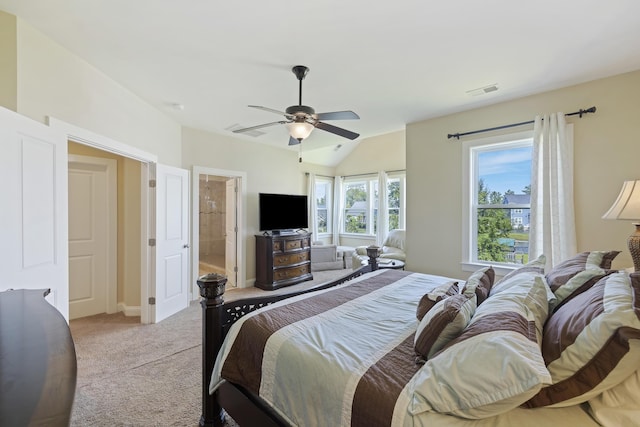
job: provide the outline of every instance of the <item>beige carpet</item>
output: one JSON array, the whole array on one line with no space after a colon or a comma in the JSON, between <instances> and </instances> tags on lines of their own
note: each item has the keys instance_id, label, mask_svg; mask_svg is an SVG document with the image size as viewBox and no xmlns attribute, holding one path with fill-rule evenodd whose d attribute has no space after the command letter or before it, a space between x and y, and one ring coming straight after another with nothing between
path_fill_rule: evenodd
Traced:
<instances>
[{"instance_id":1,"label":"beige carpet","mask_svg":"<svg viewBox=\"0 0 640 427\"><path fill-rule=\"evenodd\" d=\"M109 315L103 314L70 321L70 326L76 349L78 364L78 379L71 423L74 426L197 426L201 411L201 309L198 302L194 302L186 309L157 324L141 325L139 317L126 317L121 313ZM277 291L263 291L255 288L231 290L225 296L227 300L304 288L328 281L350 273L350 269L314 272L314 280Z\"/></svg>"}]
</instances>

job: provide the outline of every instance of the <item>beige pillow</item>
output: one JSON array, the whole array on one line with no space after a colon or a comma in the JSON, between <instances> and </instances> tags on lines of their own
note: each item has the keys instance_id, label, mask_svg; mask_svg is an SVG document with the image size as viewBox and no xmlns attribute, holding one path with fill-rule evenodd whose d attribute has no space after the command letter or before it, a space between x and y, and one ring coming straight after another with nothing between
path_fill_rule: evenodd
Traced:
<instances>
[{"instance_id":1,"label":"beige pillow","mask_svg":"<svg viewBox=\"0 0 640 427\"><path fill-rule=\"evenodd\" d=\"M517 283L516 276L523 275L544 275L544 269L546 261L545 255L540 255L539 257L516 269L510 272L496 282L495 282L490 291L490 296L509 288L512 284Z\"/></svg>"},{"instance_id":2,"label":"beige pillow","mask_svg":"<svg viewBox=\"0 0 640 427\"><path fill-rule=\"evenodd\" d=\"M543 386L551 383L551 378L545 366L537 338L537 329L542 327L547 313L547 287L542 276L524 276L522 280L512 285L509 292L502 292L489 298L478 306L469 324L461 334L428 360L414 377L408 387L412 395L411 413L427 411L445 413L472 419L491 417L518 407L537 393Z\"/></svg>"},{"instance_id":3,"label":"beige pillow","mask_svg":"<svg viewBox=\"0 0 640 427\"><path fill-rule=\"evenodd\" d=\"M438 286L430 292L426 294L420 299L416 312L416 316L418 320L422 320L426 313L430 310L440 301L451 296L459 293L458 282L456 281L450 281Z\"/></svg>"},{"instance_id":4,"label":"beige pillow","mask_svg":"<svg viewBox=\"0 0 640 427\"><path fill-rule=\"evenodd\" d=\"M545 325L542 350L546 365L552 377L553 384L543 389L527 403L527 407L554 406L558 407L574 405L584 402L628 378L640 365L640 273L635 273L630 276L623 272L611 274L603 278L589 289L574 297L552 314Z\"/></svg>"},{"instance_id":5,"label":"beige pillow","mask_svg":"<svg viewBox=\"0 0 640 427\"><path fill-rule=\"evenodd\" d=\"M415 335L414 344L415 351L418 357L418 362L426 360L431 357L445 345L460 334L470 321L476 308L476 298L474 294L472 298L459 294L441 300L430 310L426 314L420 322Z\"/></svg>"}]
</instances>

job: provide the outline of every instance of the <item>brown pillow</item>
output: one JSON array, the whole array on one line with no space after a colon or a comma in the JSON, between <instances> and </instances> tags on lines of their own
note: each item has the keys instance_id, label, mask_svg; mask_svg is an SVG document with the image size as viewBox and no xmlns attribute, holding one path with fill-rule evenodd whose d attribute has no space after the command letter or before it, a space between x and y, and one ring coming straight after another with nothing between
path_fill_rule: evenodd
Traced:
<instances>
[{"instance_id":1,"label":"brown pillow","mask_svg":"<svg viewBox=\"0 0 640 427\"><path fill-rule=\"evenodd\" d=\"M568 259L553 267L545 276L548 284L556 299L554 310L556 310L572 298L588 289L605 276L613 272L610 268L613 260L621 251L591 251L580 253Z\"/></svg>"},{"instance_id":2,"label":"brown pillow","mask_svg":"<svg viewBox=\"0 0 640 427\"><path fill-rule=\"evenodd\" d=\"M463 288L462 293L470 298L475 294L477 298L477 305L480 305L488 297L495 278L495 273L493 267L485 267L474 272L467 280Z\"/></svg>"},{"instance_id":3,"label":"brown pillow","mask_svg":"<svg viewBox=\"0 0 640 427\"><path fill-rule=\"evenodd\" d=\"M430 358L463 331L471 319L476 308L476 297L469 298L464 295L458 294L440 300L423 318L419 323L414 340L414 348L418 358L417 362L419 363Z\"/></svg>"},{"instance_id":4,"label":"brown pillow","mask_svg":"<svg viewBox=\"0 0 640 427\"><path fill-rule=\"evenodd\" d=\"M438 286L430 292L426 294L420 299L416 312L416 316L419 321L421 321L427 312L430 310L440 301L451 296L459 293L458 282L456 281L450 281Z\"/></svg>"},{"instance_id":5,"label":"brown pillow","mask_svg":"<svg viewBox=\"0 0 640 427\"><path fill-rule=\"evenodd\" d=\"M590 288L570 300L549 317L544 328L542 351L545 363L552 377L552 385L543 388L525 405L528 407L553 406L557 407L575 405L586 401L623 381L640 367L640 348L637 344L640 339L640 274L628 275L624 272L616 272L606 276Z\"/></svg>"}]
</instances>

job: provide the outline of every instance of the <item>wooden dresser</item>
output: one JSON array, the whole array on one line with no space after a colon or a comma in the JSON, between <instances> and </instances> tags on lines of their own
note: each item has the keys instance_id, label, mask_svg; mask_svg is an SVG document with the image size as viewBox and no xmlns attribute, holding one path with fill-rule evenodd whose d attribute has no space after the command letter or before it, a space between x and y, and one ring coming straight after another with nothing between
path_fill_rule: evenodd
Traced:
<instances>
[{"instance_id":1,"label":"wooden dresser","mask_svg":"<svg viewBox=\"0 0 640 427\"><path fill-rule=\"evenodd\" d=\"M0 426L69 426L75 391L77 370L75 349L68 325L63 316L43 298L49 290L21 290L0 291Z\"/></svg>"},{"instance_id":2,"label":"wooden dresser","mask_svg":"<svg viewBox=\"0 0 640 427\"><path fill-rule=\"evenodd\" d=\"M311 273L310 256L311 233L293 233L278 235L256 235L256 287L267 290L272 290L314 279Z\"/></svg>"}]
</instances>

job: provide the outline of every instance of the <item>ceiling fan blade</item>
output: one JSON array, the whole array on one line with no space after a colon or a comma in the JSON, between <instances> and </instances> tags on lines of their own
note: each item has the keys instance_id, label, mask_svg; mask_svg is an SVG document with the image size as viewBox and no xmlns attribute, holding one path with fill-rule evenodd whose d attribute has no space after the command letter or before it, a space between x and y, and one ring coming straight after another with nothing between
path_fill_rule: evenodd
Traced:
<instances>
[{"instance_id":1,"label":"ceiling fan blade","mask_svg":"<svg viewBox=\"0 0 640 427\"><path fill-rule=\"evenodd\" d=\"M232 132L237 133L241 133L266 127L278 124L285 124L290 122L286 121L282 120L283 121L279 121L267 123L249 127L238 129L233 130Z\"/></svg>"},{"instance_id":2,"label":"ceiling fan blade","mask_svg":"<svg viewBox=\"0 0 640 427\"><path fill-rule=\"evenodd\" d=\"M315 127L334 134L353 140L359 137L359 134L342 128L338 127L322 122L316 122L314 125Z\"/></svg>"},{"instance_id":3,"label":"ceiling fan blade","mask_svg":"<svg viewBox=\"0 0 640 427\"><path fill-rule=\"evenodd\" d=\"M354 112L352 111L338 111L334 112L317 113L317 120L338 120L357 119L361 118Z\"/></svg>"},{"instance_id":4,"label":"ceiling fan blade","mask_svg":"<svg viewBox=\"0 0 640 427\"><path fill-rule=\"evenodd\" d=\"M288 145L290 146L300 144L301 141L300 141L297 139L290 136Z\"/></svg>"},{"instance_id":5,"label":"ceiling fan blade","mask_svg":"<svg viewBox=\"0 0 640 427\"><path fill-rule=\"evenodd\" d=\"M286 113L282 111L277 110L266 107L253 105L249 105L249 107L259 109L281 115L286 117L290 119L291 115Z\"/></svg>"}]
</instances>

